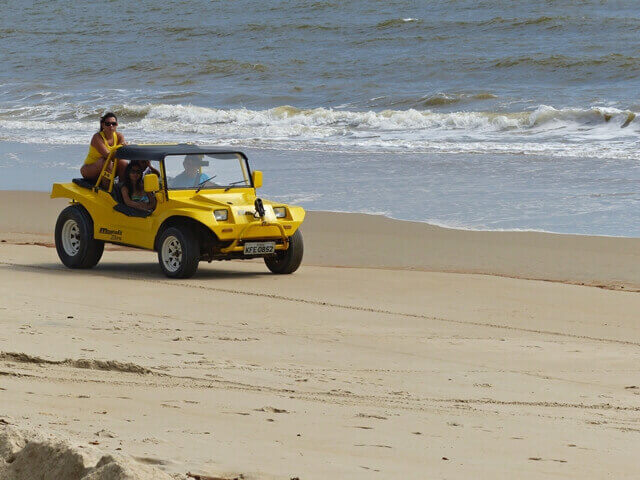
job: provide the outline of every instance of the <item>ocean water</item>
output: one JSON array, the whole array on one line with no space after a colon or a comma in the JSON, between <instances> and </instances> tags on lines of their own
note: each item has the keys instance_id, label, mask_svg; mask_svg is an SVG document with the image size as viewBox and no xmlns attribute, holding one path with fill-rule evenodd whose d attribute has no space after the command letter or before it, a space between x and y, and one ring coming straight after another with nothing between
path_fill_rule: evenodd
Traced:
<instances>
[{"instance_id":1,"label":"ocean water","mask_svg":"<svg viewBox=\"0 0 640 480\"><path fill-rule=\"evenodd\" d=\"M110 109L118 114L121 130L129 142L188 141L247 149L272 183L265 185L265 194L297 202L306 208L379 213L399 218L473 229L529 229L571 233L640 236L640 118L640 10L636 2L579 0L562 2L492 1L255 1L213 2L202 0L78 2L67 0L52 2L7 0L0 29L0 188L47 188L47 182L76 173L99 115ZM31 182L22 181L28 168L41 169Z\"/></svg>"}]
</instances>

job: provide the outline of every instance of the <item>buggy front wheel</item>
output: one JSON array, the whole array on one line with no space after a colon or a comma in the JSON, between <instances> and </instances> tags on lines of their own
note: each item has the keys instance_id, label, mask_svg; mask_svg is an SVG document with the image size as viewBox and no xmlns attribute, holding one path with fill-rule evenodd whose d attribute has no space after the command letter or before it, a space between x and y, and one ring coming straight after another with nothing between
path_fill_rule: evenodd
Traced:
<instances>
[{"instance_id":1,"label":"buggy front wheel","mask_svg":"<svg viewBox=\"0 0 640 480\"><path fill-rule=\"evenodd\" d=\"M278 251L274 254L264 258L265 263L271 272L278 274L289 274L295 272L299 267L302 261L304 248L303 245L303 239L300 230L297 230L289 239L289 248L285 251Z\"/></svg>"},{"instance_id":2,"label":"buggy front wheel","mask_svg":"<svg viewBox=\"0 0 640 480\"><path fill-rule=\"evenodd\" d=\"M188 278L193 276L197 270L200 257L199 246L198 241L193 231L187 228L182 228L170 227L163 231L158 242L158 257L160 266L164 274L171 278Z\"/></svg>"}]
</instances>

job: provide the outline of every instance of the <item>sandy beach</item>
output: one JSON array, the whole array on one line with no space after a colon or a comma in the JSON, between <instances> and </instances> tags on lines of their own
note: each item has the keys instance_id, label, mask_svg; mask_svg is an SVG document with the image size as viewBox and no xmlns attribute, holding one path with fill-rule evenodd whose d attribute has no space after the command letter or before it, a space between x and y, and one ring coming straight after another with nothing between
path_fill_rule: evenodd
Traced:
<instances>
[{"instance_id":1,"label":"sandy beach","mask_svg":"<svg viewBox=\"0 0 640 480\"><path fill-rule=\"evenodd\" d=\"M173 281L162 276L154 253L109 246L97 269L75 272L62 266L53 246L53 225L65 202L50 200L45 192L0 192L0 447L0 479L38 478L23 473L58 458L87 457L75 478L197 478L294 479L440 478L444 479L635 478L640 474L636 455L640 445L640 239L562 235L528 232L485 232L454 230L362 214L310 212L302 228L306 247L303 267L291 276L271 276L261 261L203 263L194 279Z\"/></svg>"}]
</instances>

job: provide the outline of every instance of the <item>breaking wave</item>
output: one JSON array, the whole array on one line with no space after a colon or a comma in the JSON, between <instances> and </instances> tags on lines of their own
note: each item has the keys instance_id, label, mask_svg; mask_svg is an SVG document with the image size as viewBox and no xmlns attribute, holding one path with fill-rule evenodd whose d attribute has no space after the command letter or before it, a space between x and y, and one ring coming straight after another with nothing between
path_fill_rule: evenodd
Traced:
<instances>
[{"instance_id":1,"label":"breaking wave","mask_svg":"<svg viewBox=\"0 0 640 480\"><path fill-rule=\"evenodd\" d=\"M189 105L155 104L115 104L109 108L119 115L122 130L129 141L191 141L202 143L302 149L322 149L387 150L453 152L506 152L597 157L618 154L633 157L638 130L636 112L605 107L557 109L549 106L540 106L533 111L505 112L463 111L455 112L409 109L404 110L360 111L325 108L303 109L287 105L264 110L238 109L220 109ZM62 103L0 110L0 139L33 143L85 143L95 129L97 112L85 105ZM437 107L467 100L494 98L489 93L464 96L437 95L421 100L426 106ZM57 121L55 130L51 131L51 117Z\"/></svg>"}]
</instances>

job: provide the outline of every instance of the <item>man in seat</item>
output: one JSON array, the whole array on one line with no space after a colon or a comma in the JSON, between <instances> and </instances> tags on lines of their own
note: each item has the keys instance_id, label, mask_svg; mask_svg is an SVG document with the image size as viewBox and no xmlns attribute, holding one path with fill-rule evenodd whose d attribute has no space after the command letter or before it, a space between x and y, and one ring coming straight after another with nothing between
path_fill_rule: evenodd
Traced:
<instances>
[{"instance_id":1,"label":"man in seat","mask_svg":"<svg viewBox=\"0 0 640 480\"><path fill-rule=\"evenodd\" d=\"M189 155L186 155L183 163L184 171L169 181L170 188L195 188L202 183L210 179L210 177L200 171L200 167L208 165L208 162L203 160L203 155L198 155L193 154Z\"/></svg>"}]
</instances>

